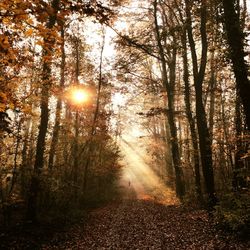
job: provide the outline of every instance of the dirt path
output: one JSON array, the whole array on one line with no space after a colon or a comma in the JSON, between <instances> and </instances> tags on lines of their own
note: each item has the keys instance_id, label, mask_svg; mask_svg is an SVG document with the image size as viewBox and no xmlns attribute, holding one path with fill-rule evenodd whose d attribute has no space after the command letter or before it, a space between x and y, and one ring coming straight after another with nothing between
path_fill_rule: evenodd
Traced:
<instances>
[{"instance_id":1,"label":"dirt path","mask_svg":"<svg viewBox=\"0 0 250 250\"><path fill-rule=\"evenodd\" d=\"M63 241L61 235L57 235L50 244L42 247L43 250L52 249L66 249L103 250L108 249L112 250L155 249L161 250L194 249L223 249L227 250L232 249L250 249L250 247L236 241L230 237L222 236L223 234L217 231L215 227L209 219L207 214L204 210L194 211L185 209L181 207L172 190L166 187L145 162L142 152L134 144L122 139L120 144L124 157L124 162L125 166L121 183L124 195L123 200L93 211L87 224L84 228L80 225L65 234Z\"/></svg>"},{"instance_id":2,"label":"dirt path","mask_svg":"<svg viewBox=\"0 0 250 250\"><path fill-rule=\"evenodd\" d=\"M74 228L66 234L66 239L62 242L60 237L55 237L53 241L48 245L41 249L76 249L93 250L110 249L114 250L127 249L164 249L168 250L185 249L223 249L227 250L232 249L249 249L249 246L239 243L232 238L224 236L218 232L209 220L205 211L189 211L177 206L165 206L151 201L137 200L127 200L120 203L110 205L92 212L91 217L85 228L79 226Z\"/></svg>"}]
</instances>

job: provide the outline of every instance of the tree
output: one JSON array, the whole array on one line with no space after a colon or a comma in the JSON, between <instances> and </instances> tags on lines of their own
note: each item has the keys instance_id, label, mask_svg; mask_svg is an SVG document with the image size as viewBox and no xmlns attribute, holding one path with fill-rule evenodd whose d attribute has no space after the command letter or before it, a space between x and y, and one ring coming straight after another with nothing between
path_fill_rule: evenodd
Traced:
<instances>
[{"instance_id":1,"label":"tree","mask_svg":"<svg viewBox=\"0 0 250 250\"><path fill-rule=\"evenodd\" d=\"M59 133L61 118L62 100L61 96L59 96L57 101L56 110L55 124L53 130L50 148L49 157L48 166L51 170L53 168L54 162L55 150L57 146ZM61 22L61 26L60 24L61 30L61 49L60 47L61 52L61 56L60 75L60 88L59 90L60 94L62 93L65 82L65 61L66 57L65 52L65 27L64 22Z\"/></svg>"},{"instance_id":2,"label":"tree","mask_svg":"<svg viewBox=\"0 0 250 250\"><path fill-rule=\"evenodd\" d=\"M244 37L239 17L239 13L236 12L236 0L223 0L224 18L225 28L227 36L227 39L230 51L230 57L232 61L233 69L235 75L237 91L241 99L244 109L248 131L250 130L250 82L248 78L249 74L248 67L246 62L244 58L246 54L244 51Z\"/></svg>"},{"instance_id":3,"label":"tree","mask_svg":"<svg viewBox=\"0 0 250 250\"><path fill-rule=\"evenodd\" d=\"M51 78L51 64L53 48L55 43L55 39L52 34L49 30L53 29L56 23L56 17L59 10L59 0L53 0L51 5L45 6L51 10L50 15L48 12L48 18L46 24L46 28L47 30L45 34L43 34L43 46L42 59L43 63L42 70L42 74L41 101L40 106L41 112L39 129L38 138L37 136L36 154L34 166L34 172L31 180L30 191L27 208L27 218L30 220L35 222L37 219L37 201L39 189L39 178L40 172L43 167L44 159L45 141L47 130L49 115L49 110L48 106L49 98L49 91L52 85Z\"/></svg>"},{"instance_id":4,"label":"tree","mask_svg":"<svg viewBox=\"0 0 250 250\"><path fill-rule=\"evenodd\" d=\"M182 43L183 71L183 79L185 87L185 99L186 115L189 123L191 135L192 144L194 153L193 154L194 159L195 179L195 184L197 196L198 200L201 201L202 199L201 183L200 176L200 169L199 148L198 141L195 123L195 120L193 116L192 111L190 97L190 92L189 73L189 69L187 51L187 32L185 27L185 25L183 29L183 33L181 36Z\"/></svg>"},{"instance_id":5,"label":"tree","mask_svg":"<svg viewBox=\"0 0 250 250\"><path fill-rule=\"evenodd\" d=\"M183 173L180 162L180 155L178 143L177 132L175 121L174 112L174 95L176 67L176 54L177 56L176 40L174 32L172 34L172 40L173 38L172 47L172 51L168 53L168 61L166 60L165 55L165 50L162 44L161 36L160 32L157 15L157 8L158 2L157 0L153 2L154 13L154 21L156 37L156 41L158 46L158 51L161 65L161 69L162 79L163 85L167 93L168 113L168 120L170 128L171 138L171 147L176 179L176 193L179 198L183 198L185 191L185 186L184 182ZM169 69L169 77L167 72ZM168 64L168 70L167 67L167 62Z\"/></svg>"},{"instance_id":6,"label":"tree","mask_svg":"<svg viewBox=\"0 0 250 250\"><path fill-rule=\"evenodd\" d=\"M193 72L193 76L195 89L195 98L197 126L198 130L201 162L202 166L204 179L205 181L206 191L209 197L209 206L213 206L216 201L214 185L214 178L213 169L211 137L208 126L207 121L206 114L203 101L203 92L202 88L205 75L207 60L207 53L208 45L206 29L207 21L207 4L206 0L202 0L200 4L200 23L201 45L202 50L201 54L200 65L198 63L197 52L195 42L193 35L192 21L191 12L192 6L192 1L185 0L186 14L186 21L188 36L192 59Z\"/></svg>"}]
</instances>

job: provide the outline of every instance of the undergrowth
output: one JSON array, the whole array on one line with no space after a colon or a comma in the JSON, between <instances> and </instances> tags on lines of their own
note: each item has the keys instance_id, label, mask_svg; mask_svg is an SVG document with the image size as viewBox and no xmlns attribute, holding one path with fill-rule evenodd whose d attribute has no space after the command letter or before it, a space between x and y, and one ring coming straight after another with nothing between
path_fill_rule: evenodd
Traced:
<instances>
[{"instance_id":1,"label":"undergrowth","mask_svg":"<svg viewBox=\"0 0 250 250\"><path fill-rule=\"evenodd\" d=\"M238 194L240 193L231 193L227 194L221 198L219 203L215 208L215 218L219 227L224 229L241 237L242 238L247 238L250 234L250 197L249 192Z\"/></svg>"}]
</instances>

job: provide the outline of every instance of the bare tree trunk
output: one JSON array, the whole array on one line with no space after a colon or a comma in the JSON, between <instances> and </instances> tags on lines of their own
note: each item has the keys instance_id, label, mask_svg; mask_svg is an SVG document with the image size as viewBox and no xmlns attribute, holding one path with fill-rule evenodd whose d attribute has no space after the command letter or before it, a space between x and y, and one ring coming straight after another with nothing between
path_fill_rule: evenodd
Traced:
<instances>
[{"instance_id":1,"label":"bare tree trunk","mask_svg":"<svg viewBox=\"0 0 250 250\"><path fill-rule=\"evenodd\" d=\"M162 69L161 74L162 72L162 77L163 85L165 88L167 93L168 113L168 120L170 129L171 139L171 148L173 163L175 171L175 179L176 193L179 198L183 198L185 194L185 186L182 168L181 167L179 148L177 135L177 131L175 122L174 111L174 93L173 89L175 77L175 63L171 65L170 72L170 83L168 79L167 65L164 53L164 49L162 43L161 45L161 40L158 22L157 17L157 1L154 1L154 20L156 36L159 51L160 61ZM174 51L172 61L176 56L176 51Z\"/></svg>"},{"instance_id":2,"label":"bare tree trunk","mask_svg":"<svg viewBox=\"0 0 250 250\"><path fill-rule=\"evenodd\" d=\"M75 115L74 128L75 132L73 144L73 150L72 154L73 158L73 165L72 174L73 180L75 187L76 187L74 197L75 195L75 199L77 199L77 184L79 172L79 128L80 124L79 107L76 107ZM75 71L75 84L78 85L79 85L80 65L80 46L79 41L80 41L78 37L75 37L75 41L74 39L75 45Z\"/></svg>"},{"instance_id":3,"label":"bare tree trunk","mask_svg":"<svg viewBox=\"0 0 250 250\"><path fill-rule=\"evenodd\" d=\"M84 168L84 172L83 189L84 193L85 193L87 186L87 178L89 169L90 159L91 158L90 154L93 149L93 141L92 143L93 138L96 133L96 127L97 125L100 108L100 101L102 85L102 74L103 58L103 54L105 43L105 32L106 31L102 30L102 42L100 54L99 72L98 81L97 93L96 106L93 121L91 130L89 147L87 155L87 157Z\"/></svg>"},{"instance_id":4,"label":"bare tree trunk","mask_svg":"<svg viewBox=\"0 0 250 250\"><path fill-rule=\"evenodd\" d=\"M31 122L31 117L30 117L26 120L24 129L25 131L23 143L22 154L22 160L20 173L21 185L21 191L24 196L25 192L24 187L25 185L26 177L26 173L28 165L28 157L29 151L28 153L28 148L30 144L29 141L30 135L30 131L32 120Z\"/></svg>"},{"instance_id":5,"label":"bare tree trunk","mask_svg":"<svg viewBox=\"0 0 250 250\"><path fill-rule=\"evenodd\" d=\"M244 163L241 159L241 158L244 154L242 139L243 131L242 117L241 110L241 102L239 96L236 97L235 106L235 119L236 139L235 152L234 163L233 176L232 185L234 189L234 190L238 190L243 187L245 187L245 183L246 184L242 175L241 172L244 167Z\"/></svg>"},{"instance_id":6,"label":"bare tree trunk","mask_svg":"<svg viewBox=\"0 0 250 250\"><path fill-rule=\"evenodd\" d=\"M240 24L239 15L237 15L234 4L236 0L223 0L224 15L226 34L227 32L227 38L230 50L230 56L232 61L234 74L235 74L237 90L242 102L244 110L246 123L249 131L250 129L250 82L248 78L249 73L248 69L247 64L244 58L245 57L244 46L243 40L244 38L243 32Z\"/></svg>"},{"instance_id":7,"label":"bare tree trunk","mask_svg":"<svg viewBox=\"0 0 250 250\"><path fill-rule=\"evenodd\" d=\"M17 128L16 143L14 157L14 164L12 172L12 180L10 188L8 195L9 196L11 196L11 194L14 188L15 184L17 180L17 162L19 151L20 142L21 138L20 131L21 133L22 119L17 112L15 115L15 120L17 124Z\"/></svg>"},{"instance_id":8,"label":"bare tree trunk","mask_svg":"<svg viewBox=\"0 0 250 250\"><path fill-rule=\"evenodd\" d=\"M55 151L57 146L59 131L60 129L61 117L62 101L61 96L59 96L57 102L56 109L56 113L55 124L53 130L51 143L50 148L48 165L49 169L52 169L54 164ZM65 28L62 23L61 28L61 52L60 79L60 94L62 91L64 86L65 80L65 58L66 60L64 44L65 40L64 35L64 30Z\"/></svg>"},{"instance_id":9,"label":"bare tree trunk","mask_svg":"<svg viewBox=\"0 0 250 250\"><path fill-rule=\"evenodd\" d=\"M209 85L210 83L210 96L209 119L209 131L211 136L211 140L213 137L214 119L215 101L215 96L216 80L216 76L215 67L216 67L214 63L214 49L213 49L211 57L211 73L210 80Z\"/></svg>"},{"instance_id":10,"label":"bare tree trunk","mask_svg":"<svg viewBox=\"0 0 250 250\"><path fill-rule=\"evenodd\" d=\"M197 197L199 201L202 201L201 180L200 182L200 166L199 153L198 140L195 125L195 120L192 113L190 97L190 91L188 63L187 50L187 46L186 29L185 29L182 35L182 41L183 51L182 55L183 59L183 69L184 73L183 74L183 78L185 86L184 96L185 100L186 113L190 129L191 135L192 144L194 153L193 154L194 163L195 177L195 185Z\"/></svg>"},{"instance_id":11,"label":"bare tree trunk","mask_svg":"<svg viewBox=\"0 0 250 250\"><path fill-rule=\"evenodd\" d=\"M30 191L28 199L27 210L27 219L33 221L31 222L36 222L37 218L37 203L39 191L40 182L39 180L39 176L44 164L44 158L45 142L48 124L49 112L48 106L49 98L49 90L51 86L51 58L52 50L54 42L54 39L44 38L43 57L42 81L41 100L40 106L41 112L39 129L36 148L36 154L35 159L34 170L33 175L31 180ZM50 6L54 9L54 13L50 15L45 28L49 29L53 28L56 22L56 13L58 12L60 0L53 0Z\"/></svg>"},{"instance_id":12,"label":"bare tree trunk","mask_svg":"<svg viewBox=\"0 0 250 250\"><path fill-rule=\"evenodd\" d=\"M196 107L196 114L197 124L199 139L200 153L201 161L205 183L206 191L208 195L208 203L209 207L213 207L216 203L216 199L214 185L214 177L213 170L211 137L209 132L203 99L202 88L205 75L206 66L207 60L207 50L208 46L207 41L206 27L207 13L206 0L201 0L200 15L201 23L200 27L201 39L202 52L199 69L198 68L198 60L196 52L195 43L193 36L192 26L191 11L191 6L189 0L185 0L186 5L187 25L188 37L191 50L192 61L193 67L193 73L195 89Z\"/></svg>"}]
</instances>

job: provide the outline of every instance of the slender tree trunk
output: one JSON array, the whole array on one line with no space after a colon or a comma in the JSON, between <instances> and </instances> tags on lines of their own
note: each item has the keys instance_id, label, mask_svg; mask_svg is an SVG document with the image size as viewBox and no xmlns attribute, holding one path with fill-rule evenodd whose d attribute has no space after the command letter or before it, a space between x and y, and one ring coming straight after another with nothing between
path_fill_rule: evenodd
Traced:
<instances>
[{"instance_id":1,"label":"slender tree trunk","mask_svg":"<svg viewBox=\"0 0 250 250\"><path fill-rule=\"evenodd\" d=\"M162 67L162 72L161 70L162 76L163 85L165 88L167 93L168 113L168 120L170 129L171 139L171 149L173 161L175 172L175 179L176 193L179 198L183 198L185 194L185 187L183 173L181 166L180 156L179 149L176 126L175 122L174 111L174 91L173 87L174 81L173 83L175 71L172 67L170 70L170 83L168 80L167 65L164 53L164 49L162 43L161 45L161 40L158 22L157 17L157 1L154 1L154 20L156 36L159 51L159 55L161 60L160 62ZM177 54L173 54L174 58Z\"/></svg>"},{"instance_id":2,"label":"slender tree trunk","mask_svg":"<svg viewBox=\"0 0 250 250\"><path fill-rule=\"evenodd\" d=\"M51 143L49 155L49 160L48 165L49 169L52 169L54 164L55 151L57 146L59 131L60 129L61 117L62 101L61 96L59 96L57 102L56 109L56 113L55 124L53 130ZM60 75L60 93L61 95L64 86L65 80L65 61L66 57L65 55L64 40L65 42L64 35L64 27L62 24L61 29L61 40L62 38L61 45L61 56Z\"/></svg>"},{"instance_id":3,"label":"slender tree trunk","mask_svg":"<svg viewBox=\"0 0 250 250\"><path fill-rule=\"evenodd\" d=\"M199 153L198 140L195 125L195 120L192 113L190 97L190 91L188 63L187 50L187 46L186 29L185 29L182 35L182 41L183 51L182 55L183 59L183 77L185 88L184 92L185 96L184 95L185 101L186 113L190 129L191 135L192 144L194 153L193 154L194 163L195 177L195 185L197 197L199 201L202 201L201 180L200 182L200 166Z\"/></svg>"},{"instance_id":4,"label":"slender tree trunk","mask_svg":"<svg viewBox=\"0 0 250 250\"><path fill-rule=\"evenodd\" d=\"M214 60L215 60L214 55L214 48L211 55L211 70L210 83L209 81L210 87L210 99L209 116L209 130L211 137L211 141L213 137L214 120L215 102L215 96L216 80L216 66Z\"/></svg>"},{"instance_id":5,"label":"slender tree trunk","mask_svg":"<svg viewBox=\"0 0 250 250\"><path fill-rule=\"evenodd\" d=\"M245 187L245 183L241 174L242 169L244 168L244 164L241 158L244 154L243 147L242 139L243 129L242 119L241 110L241 104L240 97L236 95L235 108L235 121L236 137L236 141L235 152L234 163L233 176L232 185L234 189L234 190L238 190L243 187Z\"/></svg>"},{"instance_id":6,"label":"slender tree trunk","mask_svg":"<svg viewBox=\"0 0 250 250\"><path fill-rule=\"evenodd\" d=\"M36 222L37 218L37 205L39 190L40 183L39 182L39 176L44 164L44 158L45 142L48 124L49 112L48 106L49 98L49 92L51 85L51 62L52 50L54 42L54 39L44 38L43 57L42 81L41 100L40 106L41 112L39 129L36 148L36 154L35 159L34 170L33 175L31 180L30 191L28 199L27 210L27 219L33 221L31 222ZM49 29L53 28L56 22L56 13L58 12L60 0L53 0L50 6L54 9L54 13L50 15L45 28Z\"/></svg>"},{"instance_id":7,"label":"slender tree trunk","mask_svg":"<svg viewBox=\"0 0 250 250\"><path fill-rule=\"evenodd\" d=\"M186 5L187 25L188 37L191 50L192 61L193 67L193 73L195 90L196 108L196 115L199 140L200 154L203 173L205 183L206 191L208 195L208 206L212 207L216 204L216 199L214 185L214 177L213 170L211 137L209 132L205 110L203 102L203 95L202 88L205 75L206 66L207 60L207 50L208 46L207 42L206 25L207 13L206 0L201 0L200 18L201 22L200 27L202 52L201 57L199 69L198 68L198 60L196 52L195 43L193 36L192 25L190 0L185 0Z\"/></svg>"},{"instance_id":8,"label":"slender tree trunk","mask_svg":"<svg viewBox=\"0 0 250 250\"><path fill-rule=\"evenodd\" d=\"M12 178L11 185L9 190L8 197L10 197L16 183L17 179L17 170L19 149L21 137L20 132L21 132L22 120L18 113L16 113L15 116L15 121L17 124L17 128L16 143L14 157L14 161L12 173Z\"/></svg>"},{"instance_id":9,"label":"slender tree trunk","mask_svg":"<svg viewBox=\"0 0 250 250\"><path fill-rule=\"evenodd\" d=\"M73 165L72 174L74 183L77 188L77 185L77 184L79 172L79 132L80 120L79 107L76 106L75 117L75 125L74 123L75 135L73 145ZM80 51L79 46L80 46L78 37L75 37L75 62L75 84L78 85L79 85L80 65L80 54L79 56ZM77 199L77 189L75 191L75 199Z\"/></svg>"},{"instance_id":10,"label":"slender tree trunk","mask_svg":"<svg viewBox=\"0 0 250 250\"><path fill-rule=\"evenodd\" d=\"M30 136L31 124L32 124L31 117L32 116L28 117L25 123L25 127L24 128L25 132L24 136L22 152L22 160L20 172L21 186L21 192L23 196L25 193L25 192L26 172L28 167L28 162L29 164L28 158L29 154L28 149L30 144L29 140Z\"/></svg>"},{"instance_id":11,"label":"slender tree trunk","mask_svg":"<svg viewBox=\"0 0 250 250\"><path fill-rule=\"evenodd\" d=\"M91 156L90 154L92 153L94 144L93 143L93 138L96 133L96 127L98 122L98 118L100 109L100 103L102 84L102 74L103 58L103 54L105 43L105 32L106 31L102 30L103 34L102 35L102 44L100 54L99 72L98 81L97 93L96 106L93 121L91 130L89 147L87 157L84 168L84 172L83 189L84 193L86 192L87 184L87 180Z\"/></svg>"},{"instance_id":12,"label":"slender tree trunk","mask_svg":"<svg viewBox=\"0 0 250 250\"><path fill-rule=\"evenodd\" d=\"M244 37L242 29L240 24L239 15L237 15L234 4L236 0L223 0L224 15L226 34L227 32L227 38L230 50L230 56L232 61L234 74L235 74L237 90L242 102L244 110L246 123L249 131L250 129L250 82L248 78L249 73L246 61L245 62L244 56L246 55L244 51L244 45L243 41Z\"/></svg>"}]
</instances>

